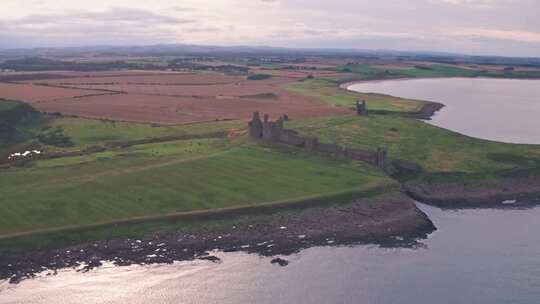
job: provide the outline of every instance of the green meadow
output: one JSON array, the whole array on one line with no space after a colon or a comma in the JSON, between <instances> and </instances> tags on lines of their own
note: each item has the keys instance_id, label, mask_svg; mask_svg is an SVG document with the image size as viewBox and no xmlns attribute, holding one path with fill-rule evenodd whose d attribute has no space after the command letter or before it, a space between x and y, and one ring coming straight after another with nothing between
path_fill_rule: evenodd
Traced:
<instances>
[{"instance_id":1,"label":"green meadow","mask_svg":"<svg viewBox=\"0 0 540 304\"><path fill-rule=\"evenodd\" d=\"M221 131L232 131L239 128L244 128L245 124L239 121L228 121L187 125L167 126L137 123L119 122L107 120L99 120L75 118L62 118L60 119L54 119L42 125L41 129L51 127L49 128L61 127L66 135L70 137L75 144L82 147L102 144L106 142L127 141L170 136L189 135L197 135ZM34 130L38 132L41 130Z\"/></svg>"},{"instance_id":2,"label":"green meadow","mask_svg":"<svg viewBox=\"0 0 540 304\"><path fill-rule=\"evenodd\" d=\"M263 147L246 140L214 139L197 139L134 146L86 155L37 161L30 166L19 168L5 169L0 172L0 215L0 235L111 222L137 217L167 215L171 213L232 207L291 200L297 201L303 198L372 188L393 182L378 170L366 165L305 155L301 153Z\"/></svg>"},{"instance_id":3,"label":"green meadow","mask_svg":"<svg viewBox=\"0 0 540 304\"><path fill-rule=\"evenodd\" d=\"M301 134L319 137L321 142L333 143L345 146L373 150L377 147L384 147L388 149L390 157L414 162L422 166L427 173L449 173L453 172L490 175L495 173L518 168L525 169L535 169L540 166L540 146L530 145L507 144L472 138L417 120L400 117L384 115L371 115L367 117L349 116L315 118L299 121L293 121L287 124L288 127L298 130Z\"/></svg>"},{"instance_id":4,"label":"green meadow","mask_svg":"<svg viewBox=\"0 0 540 304\"><path fill-rule=\"evenodd\" d=\"M420 110L426 102L406 99L380 94L360 93L349 91L340 87L340 81L331 79L314 79L312 80L306 80L287 85L286 88L290 91L312 97L329 104L342 107L348 107L352 108L358 99L368 101L370 110L381 110L399 112L412 112Z\"/></svg>"}]
</instances>

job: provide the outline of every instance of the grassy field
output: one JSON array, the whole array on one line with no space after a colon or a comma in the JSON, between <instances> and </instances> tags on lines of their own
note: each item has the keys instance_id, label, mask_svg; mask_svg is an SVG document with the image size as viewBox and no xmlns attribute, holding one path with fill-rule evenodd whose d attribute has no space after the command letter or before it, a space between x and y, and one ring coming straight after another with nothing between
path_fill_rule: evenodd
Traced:
<instances>
[{"instance_id":1,"label":"grassy field","mask_svg":"<svg viewBox=\"0 0 540 304\"><path fill-rule=\"evenodd\" d=\"M159 143L151 143L131 146L127 148L117 148L111 149L101 152L86 154L79 156L64 157L42 160L34 163L33 165L40 168L66 166L88 163L96 161L102 161L110 159L128 159L156 157L178 157L182 158L199 156L222 151L228 147L229 142L223 139L195 139L193 140L182 140L170 141Z\"/></svg>"},{"instance_id":2,"label":"grassy field","mask_svg":"<svg viewBox=\"0 0 540 304\"><path fill-rule=\"evenodd\" d=\"M385 184L381 187L374 187L369 185L348 191L336 192L321 196L302 197L297 200L284 200L275 202L250 205L251 211L245 213L245 206L236 206L226 210L220 209L201 210L199 215L177 215L153 218L144 218L126 222L101 225L82 226L72 229L45 230L16 237L0 238L0 248L7 251L16 252L48 248L64 248L68 246L117 238L142 238L157 233L178 232L195 234L207 231L229 230L234 226L246 221L253 223L268 221L268 216L277 213L283 216L300 212L307 206L338 206L359 199L375 199L390 193L399 194L400 188L398 184Z\"/></svg>"},{"instance_id":3,"label":"grassy field","mask_svg":"<svg viewBox=\"0 0 540 304\"><path fill-rule=\"evenodd\" d=\"M63 117L44 117L40 122L26 127L25 132L31 135L27 142L39 142L39 134L58 129L74 145L66 147L41 144L45 151L73 151L95 146L107 147L106 151L35 161L24 166L0 171L0 215L0 235L103 223L132 218L198 210L207 210L280 201L297 201L307 197L314 197L361 190L392 182L378 170L365 165L296 154L271 147L261 147L243 137L199 138L150 143L139 143L125 147L107 145L111 143L168 137L205 135L214 132L245 133L245 122L232 121L176 126L165 126Z\"/></svg>"},{"instance_id":4,"label":"grassy field","mask_svg":"<svg viewBox=\"0 0 540 304\"><path fill-rule=\"evenodd\" d=\"M171 126L166 126L137 123L118 122L106 120L96 120L79 118L61 117L57 118L49 117L43 117L40 121L35 123L17 126L16 131L25 136L17 136L22 139L17 142L19 146L30 145L37 143L42 146L42 150L53 151L67 151L80 150L97 146L104 146L109 143L113 143L133 141L172 136L203 136L206 134L218 132L234 132L245 128L245 123L238 121L226 121L211 123ZM59 147L39 140L40 135L49 133L60 128L62 134L73 144L67 147ZM4 143L0 139L0 158L13 148L13 142Z\"/></svg>"},{"instance_id":5,"label":"grassy field","mask_svg":"<svg viewBox=\"0 0 540 304\"><path fill-rule=\"evenodd\" d=\"M391 181L376 169L366 166L271 150L247 143L232 148L221 139L154 144L133 147L120 153L114 151L90 156L40 161L33 167L5 170L0 173L0 191L3 195L0 199L0 235L4 234L52 228L100 223L140 216L157 215L175 212L221 208L286 200L297 200L307 196L323 195L377 186Z\"/></svg>"},{"instance_id":6,"label":"grassy field","mask_svg":"<svg viewBox=\"0 0 540 304\"><path fill-rule=\"evenodd\" d=\"M411 112L418 111L426 102L405 99L379 94L373 94L357 93L340 88L338 80L326 79L316 79L314 80L308 80L287 85L287 89L291 91L316 98L326 103L338 106L347 107L353 107L355 102L360 99L368 101L370 110L381 110L401 112Z\"/></svg>"},{"instance_id":7,"label":"grassy field","mask_svg":"<svg viewBox=\"0 0 540 304\"><path fill-rule=\"evenodd\" d=\"M184 135L193 135L202 134L219 131L231 131L245 127L245 123L238 121L227 121L212 123L205 123L188 125L168 126L158 126L149 124L135 123L119 122L104 120L98 120L75 118L63 118L52 120L41 127L49 127L53 128L59 126L63 128L64 132L76 145L81 147L97 145L105 142L120 141L126 141L169 136Z\"/></svg>"},{"instance_id":8,"label":"grassy field","mask_svg":"<svg viewBox=\"0 0 540 304\"><path fill-rule=\"evenodd\" d=\"M306 135L319 137L322 142L334 143L346 146L373 150L377 147L387 147L391 157L412 161L421 165L429 172L451 172L484 173L495 172L520 167L535 167L540 165L540 146L508 144L494 142L472 138L437 127L428 124L424 122L406 118L372 115L368 117L347 116L324 118L317 118L287 123L287 127L295 129Z\"/></svg>"}]
</instances>

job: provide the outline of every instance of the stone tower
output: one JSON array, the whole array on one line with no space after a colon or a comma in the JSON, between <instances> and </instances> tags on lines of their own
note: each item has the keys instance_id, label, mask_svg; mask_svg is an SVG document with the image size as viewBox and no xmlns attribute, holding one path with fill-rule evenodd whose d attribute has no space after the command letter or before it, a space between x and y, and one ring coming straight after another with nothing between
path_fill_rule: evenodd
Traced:
<instances>
[{"instance_id":1,"label":"stone tower","mask_svg":"<svg viewBox=\"0 0 540 304\"><path fill-rule=\"evenodd\" d=\"M249 129L249 133L251 137L256 138L261 138L263 134L263 124L260 118L260 116L259 112L254 112L253 115L252 120L248 123Z\"/></svg>"},{"instance_id":2,"label":"stone tower","mask_svg":"<svg viewBox=\"0 0 540 304\"><path fill-rule=\"evenodd\" d=\"M356 102L356 109L357 115L360 115L367 116L368 114L367 104L365 100L362 100L361 103L358 99Z\"/></svg>"}]
</instances>

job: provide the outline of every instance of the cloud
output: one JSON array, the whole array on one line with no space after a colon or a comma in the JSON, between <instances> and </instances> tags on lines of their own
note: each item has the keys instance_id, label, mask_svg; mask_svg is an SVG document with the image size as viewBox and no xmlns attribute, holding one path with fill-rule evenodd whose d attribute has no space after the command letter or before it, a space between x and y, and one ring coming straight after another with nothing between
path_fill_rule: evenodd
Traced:
<instances>
[{"instance_id":1,"label":"cloud","mask_svg":"<svg viewBox=\"0 0 540 304\"><path fill-rule=\"evenodd\" d=\"M447 4L457 6L463 6L473 8L494 8L494 7L514 2L515 3L517 2L514 0L428 0L432 3L439 4Z\"/></svg>"},{"instance_id":2,"label":"cloud","mask_svg":"<svg viewBox=\"0 0 540 304\"><path fill-rule=\"evenodd\" d=\"M187 28L183 30L183 32L192 33L216 33L221 31L221 29L217 27L193 27L191 28Z\"/></svg>"},{"instance_id":3,"label":"cloud","mask_svg":"<svg viewBox=\"0 0 540 304\"><path fill-rule=\"evenodd\" d=\"M175 40L179 26L197 24L196 20L177 17L153 12L148 10L140 9L115 7L102 11L94 11L72 10L64 12L54 12L28 15L20 18L0 21L0 34L6 37L12 37L11 41L33 40L38 44L46 44L47 40L56 41L65 40L65 45L77 44L85 40L91 43L118 43L155 42Z\"/></svg>"},{"instance_id":4,"label":"cloud","mask_svg":"<svg viewBox=\"0 0 540 304\"><path fill-rule=\"evenodd\" d=\"M450 35L468 37L466 36L475 37L479 37L496 39L503 40L511 40L520 42L535 43L540 43L540 33L534 32L521 31L507 30L489 29L483 28L460 28L462 29L457 29L449 33Z\"/></svg>"},{"instance_id":5,"label":"cloud","mask_svg":"<svg viewBox=\"0 0 540 304\"><path fill-rule=\"evenodd\" d=\"M189 23L195 21L188 19L181 19L176 17L159 14L147 10L128 8L122 8L116 7L104 11L96 12L92 12L76 10L61 13L33 14L17 19L7 20L3 22L5 26L9 25L14 28L22 28L30 26L34 26L72 24L89 24L106 23L113 25L118 23L141 24L153 25L156 24L160 25L167 24Z\"/></svg>"},{"instance_id":6,"label":"cloud","mask_svg":"<svg viewBox=\"0 0 540 304\"><path fill-rule=\"evenodd\" d=\"M224 45L254 44L295 47L339 47L416 49L421 50L449 49L465 53L481 53L506 52L510 55L518 53L513 45L520 44L519 54L525 54L528 47L530 55L535 55L539 44L540 20L537 15L540 10L540 2L536 0L344 0L323 1L303 0L213 0L201 5L200 0L184 0L180 2L172 0L110 0L106 1L84 0L42 0L38 1L12 0L1 0L6 14L0 21L0 46L40 45L150 43L198 43Z\"/></svg>"}]
</instances>

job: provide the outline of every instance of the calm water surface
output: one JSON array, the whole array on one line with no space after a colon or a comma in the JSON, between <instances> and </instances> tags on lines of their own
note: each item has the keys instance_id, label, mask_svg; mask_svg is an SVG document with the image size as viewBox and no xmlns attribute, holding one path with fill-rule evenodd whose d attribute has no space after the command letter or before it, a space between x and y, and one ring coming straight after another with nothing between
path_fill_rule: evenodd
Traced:
<instances>
[{"instance_id":1,"label":"calm water surface","mask_svg":"<svg viewBox=\"0 0 540 304\"><path fill-rule=\"evenodd\" d=\"M270 259L242 253L219 253L224 262L217 264L200 261L157 266L104 267L85 274L67 270L55 276L26 281L16 286L0 283L0 303L184 303L188 304L225 303L435 303L540 303L540 208L524 210L474 210L444 211L434 207L419 205L440 229L424 241L423 249L385 249L374 246L337 247L322 247L312 248L287 258L292 262L286 267L270 265Z\"/></svg>"},{"instance_id":2,"label":"calm water surface","mask_svg":"<svg viewBox=\"0 0 540 304\"><path fill-rule=\"evenodd\" d=\"M435 115L430 123L470 136L497 141L516 143L529 143L540 144L540 80L523 80L472 78L445 78L437 79L394 80L358 83L347 87L353 91L379 93L408 98L440 102L447 106Z\"/></svg>"}]
</instances>

